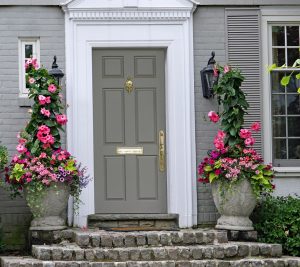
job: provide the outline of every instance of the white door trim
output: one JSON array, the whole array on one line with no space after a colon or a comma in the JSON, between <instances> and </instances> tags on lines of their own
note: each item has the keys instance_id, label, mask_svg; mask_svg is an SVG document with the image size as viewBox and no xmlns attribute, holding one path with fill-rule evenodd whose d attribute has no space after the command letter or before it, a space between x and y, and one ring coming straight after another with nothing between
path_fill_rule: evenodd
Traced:
<instances>
[{"instance_id":1,"label":"white door trim","mask_svg":"<svg viewBox=\"0 0 300 267\"><path fill-rule=\"evenodd\" d=\"M67 111L69 122L67 129L67 145L69 150L89 169L89 173L93 176L94 171L93 118L92 73L92 49L96 47L109 48L125 48L131 47L142 48L157 47L166 49L166 128L167 144L168 196L168 213L178 213L180 227L191 227L197 223L196 161L195 142L194 80L193 55L193 23L192 18L193 6L190 1L182 0L167 0L163 1L153 0L148 13L146 5L150 0L140 0L134 2L144 7L140 13L139 10L130 12L119 6L114 9L110 8L108 15L105 3L109 8L110 0L95 1L91 0L80 0L63 7L66 13L65 19L66 29L66 65L67 101L70 106ZM90 182L87 188L82 192L81 199L83 203L74 219L74 225L85 226L87 222L87 215L95 213L94 196L94 183ZM154 8L152 4L162 2L171 5L173 2L175 6ZM93 6L98 4L102 6Z\"/></svg>"}]
</instances>

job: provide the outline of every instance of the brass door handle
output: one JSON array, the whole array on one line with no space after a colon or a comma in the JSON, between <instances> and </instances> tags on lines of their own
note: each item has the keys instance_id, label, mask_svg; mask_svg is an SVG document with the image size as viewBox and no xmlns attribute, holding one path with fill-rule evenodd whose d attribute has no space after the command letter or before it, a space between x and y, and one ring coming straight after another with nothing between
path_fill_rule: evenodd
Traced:
<instances>
[{"instance_id":1,"label":"brass door handle","mask_svg":"<svg viewBox=\"0 0 300 267\"><path fill-rule=\"evenodd\" d=\"M165 136L164 131L160 130L162 131L159 131L159 170L162 172L166 171L165 170Z\"/></svg>"}]
</instances>

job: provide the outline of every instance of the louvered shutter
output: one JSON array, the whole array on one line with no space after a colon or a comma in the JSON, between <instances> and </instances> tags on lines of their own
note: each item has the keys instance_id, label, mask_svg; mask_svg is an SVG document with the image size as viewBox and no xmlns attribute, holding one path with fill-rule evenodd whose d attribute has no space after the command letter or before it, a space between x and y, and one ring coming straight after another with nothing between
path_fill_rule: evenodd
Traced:
<instances>
[{"instance_id":1,"label":"louvered shutter","mask_svg":"<svg viewBox=\"0 0 300 267\"><path fill-rule=\"evenodd\" d=\"M226 44L227 50L227 61L232 67L236 67L240 69L245 77L245 80L242 85L242 89L246 93L246 97L250 107L248 110L248 115L245 116L245 127L249 127L253 122L257 121L261 122L262 115L261 112L262 103L261 78L261 48L260 25L260 13L258 9L226 9L226 13L227 45ZM262 138L261 133L253 135L256 139L255 148L260 152L262 152Z\"/></svg>"}]
</instances>

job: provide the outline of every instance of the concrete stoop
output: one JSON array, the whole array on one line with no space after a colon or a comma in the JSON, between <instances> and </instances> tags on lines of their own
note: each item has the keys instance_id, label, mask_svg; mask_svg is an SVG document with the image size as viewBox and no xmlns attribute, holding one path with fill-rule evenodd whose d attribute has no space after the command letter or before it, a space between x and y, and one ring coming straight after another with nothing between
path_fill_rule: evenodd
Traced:
<instances>
[{"instance_id":1,"label":"concrete stoop","mask_svg":"<svg viewBox=\"0 0 300 267\"><path fill-rule=\"evenodd\" d=\"M250 267L264 266L285 267L300 267L300 258L292 257L282 257L282 246L278 244L268 244L252 242L246 242L228 241L228 233L225 231L221 231L209 229L186 229L178 231L117 232L94 229L90 230L68 229L68 230L48 232L32 232L33 239L38 242L32 245L32 257L1 257L1 266L6 267L199 267L229 267L233 266ZM48 240L47 244L40 244Z\"/></svg>"}]
</instances>

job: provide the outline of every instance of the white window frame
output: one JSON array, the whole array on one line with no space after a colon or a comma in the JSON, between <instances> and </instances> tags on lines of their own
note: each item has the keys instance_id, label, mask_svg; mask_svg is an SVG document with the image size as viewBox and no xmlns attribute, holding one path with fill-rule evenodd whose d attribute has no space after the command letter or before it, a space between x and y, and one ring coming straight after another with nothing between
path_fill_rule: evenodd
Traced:
<instances>
[{"instance_id":1,"label":"white window frame","mask_svg":"<svg viewBox=\"0 0 300 267\"><path fill-rule=\"evenodd\" d=\"M25 59L26 61L25 54L25 45L29 45L28 44L33 46L33 53L32 57L37 59L38 64L40 64L40 42L39 38L35 37L36 38L32 37L28 38L19 38L19 89L19 96L23 98L27 98L28 96L28 90L26 87L26 81L25 77L26 73L25 66Z\"/></svg>"},{"instance_id":2,"label":"white window frame","mask_svg":"<svg viewBox=\"0 0 300 267\"><path fill-rule=\"evenodd\" d=\"M263 155L266 163L272 162L273 158L272 147L272 122L271 117L272 113L271 108L271 85L270 74L267 70L266 67L271 64L272 56L271 42L272 38L271 26L275 24L290 24L294 23L300 25L300 7L262 7L261 9L262 21L261 19L262 31L262 57L263 69L262 73L263 83L263 134L264 138L263 145ZM275 171L282 173L289 173L293 175L300 172L300 166L298 167L274 167Z\"/></svg>"}]
</instances>

